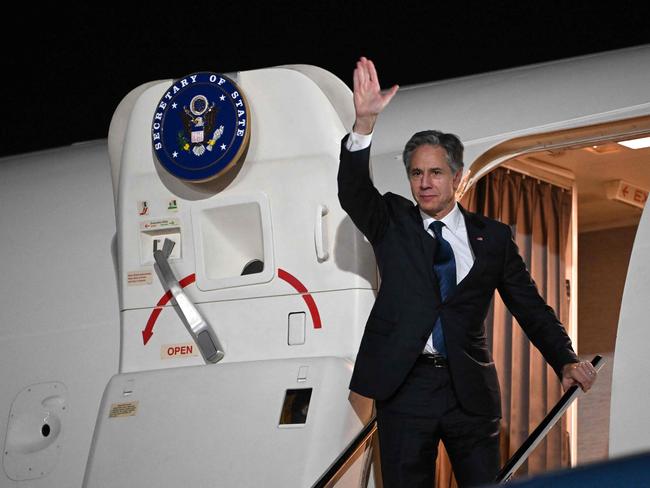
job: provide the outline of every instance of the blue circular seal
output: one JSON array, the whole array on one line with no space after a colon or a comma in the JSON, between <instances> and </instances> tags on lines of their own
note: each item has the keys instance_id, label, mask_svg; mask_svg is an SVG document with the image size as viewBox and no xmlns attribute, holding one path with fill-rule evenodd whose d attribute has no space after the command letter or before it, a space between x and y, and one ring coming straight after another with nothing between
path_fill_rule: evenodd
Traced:
<instances>
[{"instance_id":1,"label":"blue circular seal","mask_svg":"<svg viewBox=\"0 0 650 488\"><path fill-rule=\"evenodd\" d=\"M246 153L250 137L250 122L248 106L244 95L234 82L226 76L210 72L198 72L176 80L163 96L157 105L152 124L152 144L159 162L173 176L189 182L204 182L219 176L238 164Z\"/></svg>"}]
</instances>

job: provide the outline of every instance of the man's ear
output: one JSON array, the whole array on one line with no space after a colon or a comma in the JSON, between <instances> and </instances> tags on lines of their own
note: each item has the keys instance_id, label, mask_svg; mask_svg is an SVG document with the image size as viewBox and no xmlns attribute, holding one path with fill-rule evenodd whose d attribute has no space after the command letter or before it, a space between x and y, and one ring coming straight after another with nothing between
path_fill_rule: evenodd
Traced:
<instances>
[{"instance_id":1,"label":"man's ear","mask_svg":"<svg viewBox=\"0 0 650 488\"><path fill-rule=\"evenodd\" d=\"M454 190L457 190L461 181L463 172L463 168L459 168L461 169L457 170L453 177L453 186Z\"/></svg>"}]
</instances>

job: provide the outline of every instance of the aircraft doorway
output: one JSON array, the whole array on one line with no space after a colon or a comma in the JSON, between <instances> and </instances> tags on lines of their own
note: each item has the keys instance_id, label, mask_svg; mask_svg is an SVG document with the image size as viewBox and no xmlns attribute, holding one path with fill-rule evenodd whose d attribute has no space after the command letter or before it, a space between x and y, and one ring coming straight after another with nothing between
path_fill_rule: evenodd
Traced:
<instances>
[{"instance_id":1,"label":"aircraft doorway","mask_svg":"<svg viewBox=\"0 0 650 488\"><path fill-rule=\"evenodd\" d=\"M590 127L531 137L528 150L522 140L508 141L501 146L517 146L517 156L500 158L491 151L490 162L477 160L471 168L474 177L461 199L465 206L510 224L523 256L535 260L532 267L547 266L532 273L547 300L558 312L574 342L577 354L583 359L591 359L597 354L604 356L607 362L591 392L578 401L577 413L568 417L564 426L559 422L519 474L535 474L560 467L608 459L610 403L614 352L620 307L634 240L650 185L650 148L632 149L615 142L645 136L637 130L629 136L620 128L638 123L638 119L613 123L608 126ZM519 446L518 437L525 437L536 425L537 410L553 405L553 373L535 376L537 357L523 358L512 344L520 339L508 331L507 344L509 351L495 353L495 361L508 360L506 367L497 364L497 369L509 378L500 378L503 390L509 385L513 389L502 394L506 432L502 432L502 459L507 459ZM519 213L528 205L534 224L518 226L512 210ZM556 249L540 257L540 235L555 243ZM516 394L525 394L531 401L522 407ZM519 379L516 371L523 363L528 368ZM531 197L511 194L515 187ZM550 397L540 399L533 389ZM525 392L519 383L528 381ZM493 311L499 314L497 299Z\"/></svg>"}]
</instances>

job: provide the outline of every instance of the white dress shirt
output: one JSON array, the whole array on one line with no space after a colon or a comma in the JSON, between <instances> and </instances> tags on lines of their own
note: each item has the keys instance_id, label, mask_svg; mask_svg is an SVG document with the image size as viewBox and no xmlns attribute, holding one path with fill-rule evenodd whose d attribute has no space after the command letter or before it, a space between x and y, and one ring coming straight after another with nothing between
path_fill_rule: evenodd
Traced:
<instances>
[{"instance_id":1,"label":"white dress shirt","mask_svg":"<svg viewBox=\"0 0 650 488\"><path fill-rule=\"evenodd\" d=\"M474 263L474 256L470 245L464 217L457 203L450 212L440 220L445 224L442 228L442 236L450 245L453 251L456 265L456 281L458 285L468 274ZM364 135L351 132L346 143L346 148L352 152L365 149L371 144L372 134ZM426 231L435 238L435 236L429 226L435 219L426 214L420 210L423 226ZM423 352L428 353L437 353L432 343L432 336L429 336Z\"/></svg>"},{"instance_id":2,"label":"white dress shirt","mask_svg":"<svg viewBox=\"0 0 650 488\"><path fill-rule=\"evenodd\" d=\"M356 133L353 131L351 131L348 138L346 142L346 147L348 151L352 152L365 149L370 146L372 137L372 131L370 134L366 135Z\"/></svg>"}]
</instances>

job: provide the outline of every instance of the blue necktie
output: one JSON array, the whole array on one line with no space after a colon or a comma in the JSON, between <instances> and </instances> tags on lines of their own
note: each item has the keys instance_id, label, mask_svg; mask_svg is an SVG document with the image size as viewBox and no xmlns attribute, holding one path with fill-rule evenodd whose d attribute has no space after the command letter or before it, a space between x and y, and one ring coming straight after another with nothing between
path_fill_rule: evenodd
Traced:
<instances>
[{"instance_id":1,"label":"blue necktie","mask_svg":"<svg viewBox=\"0 0 650 488\"><path fill-rule=\"evenodd\" d=\"M456 265L453 251L450 244L442 237L442 228L445 224L440 221L435 221L430 224L429 228L433 231L437 241L437 247L434 259L434 271L438 279L441 296L443 301L449 297L455 291L456 285ZM440 353L446 356L446 349L440 315L437 319L432 332L432 337L433 347Z\"/></svg>"}]
</instances>

